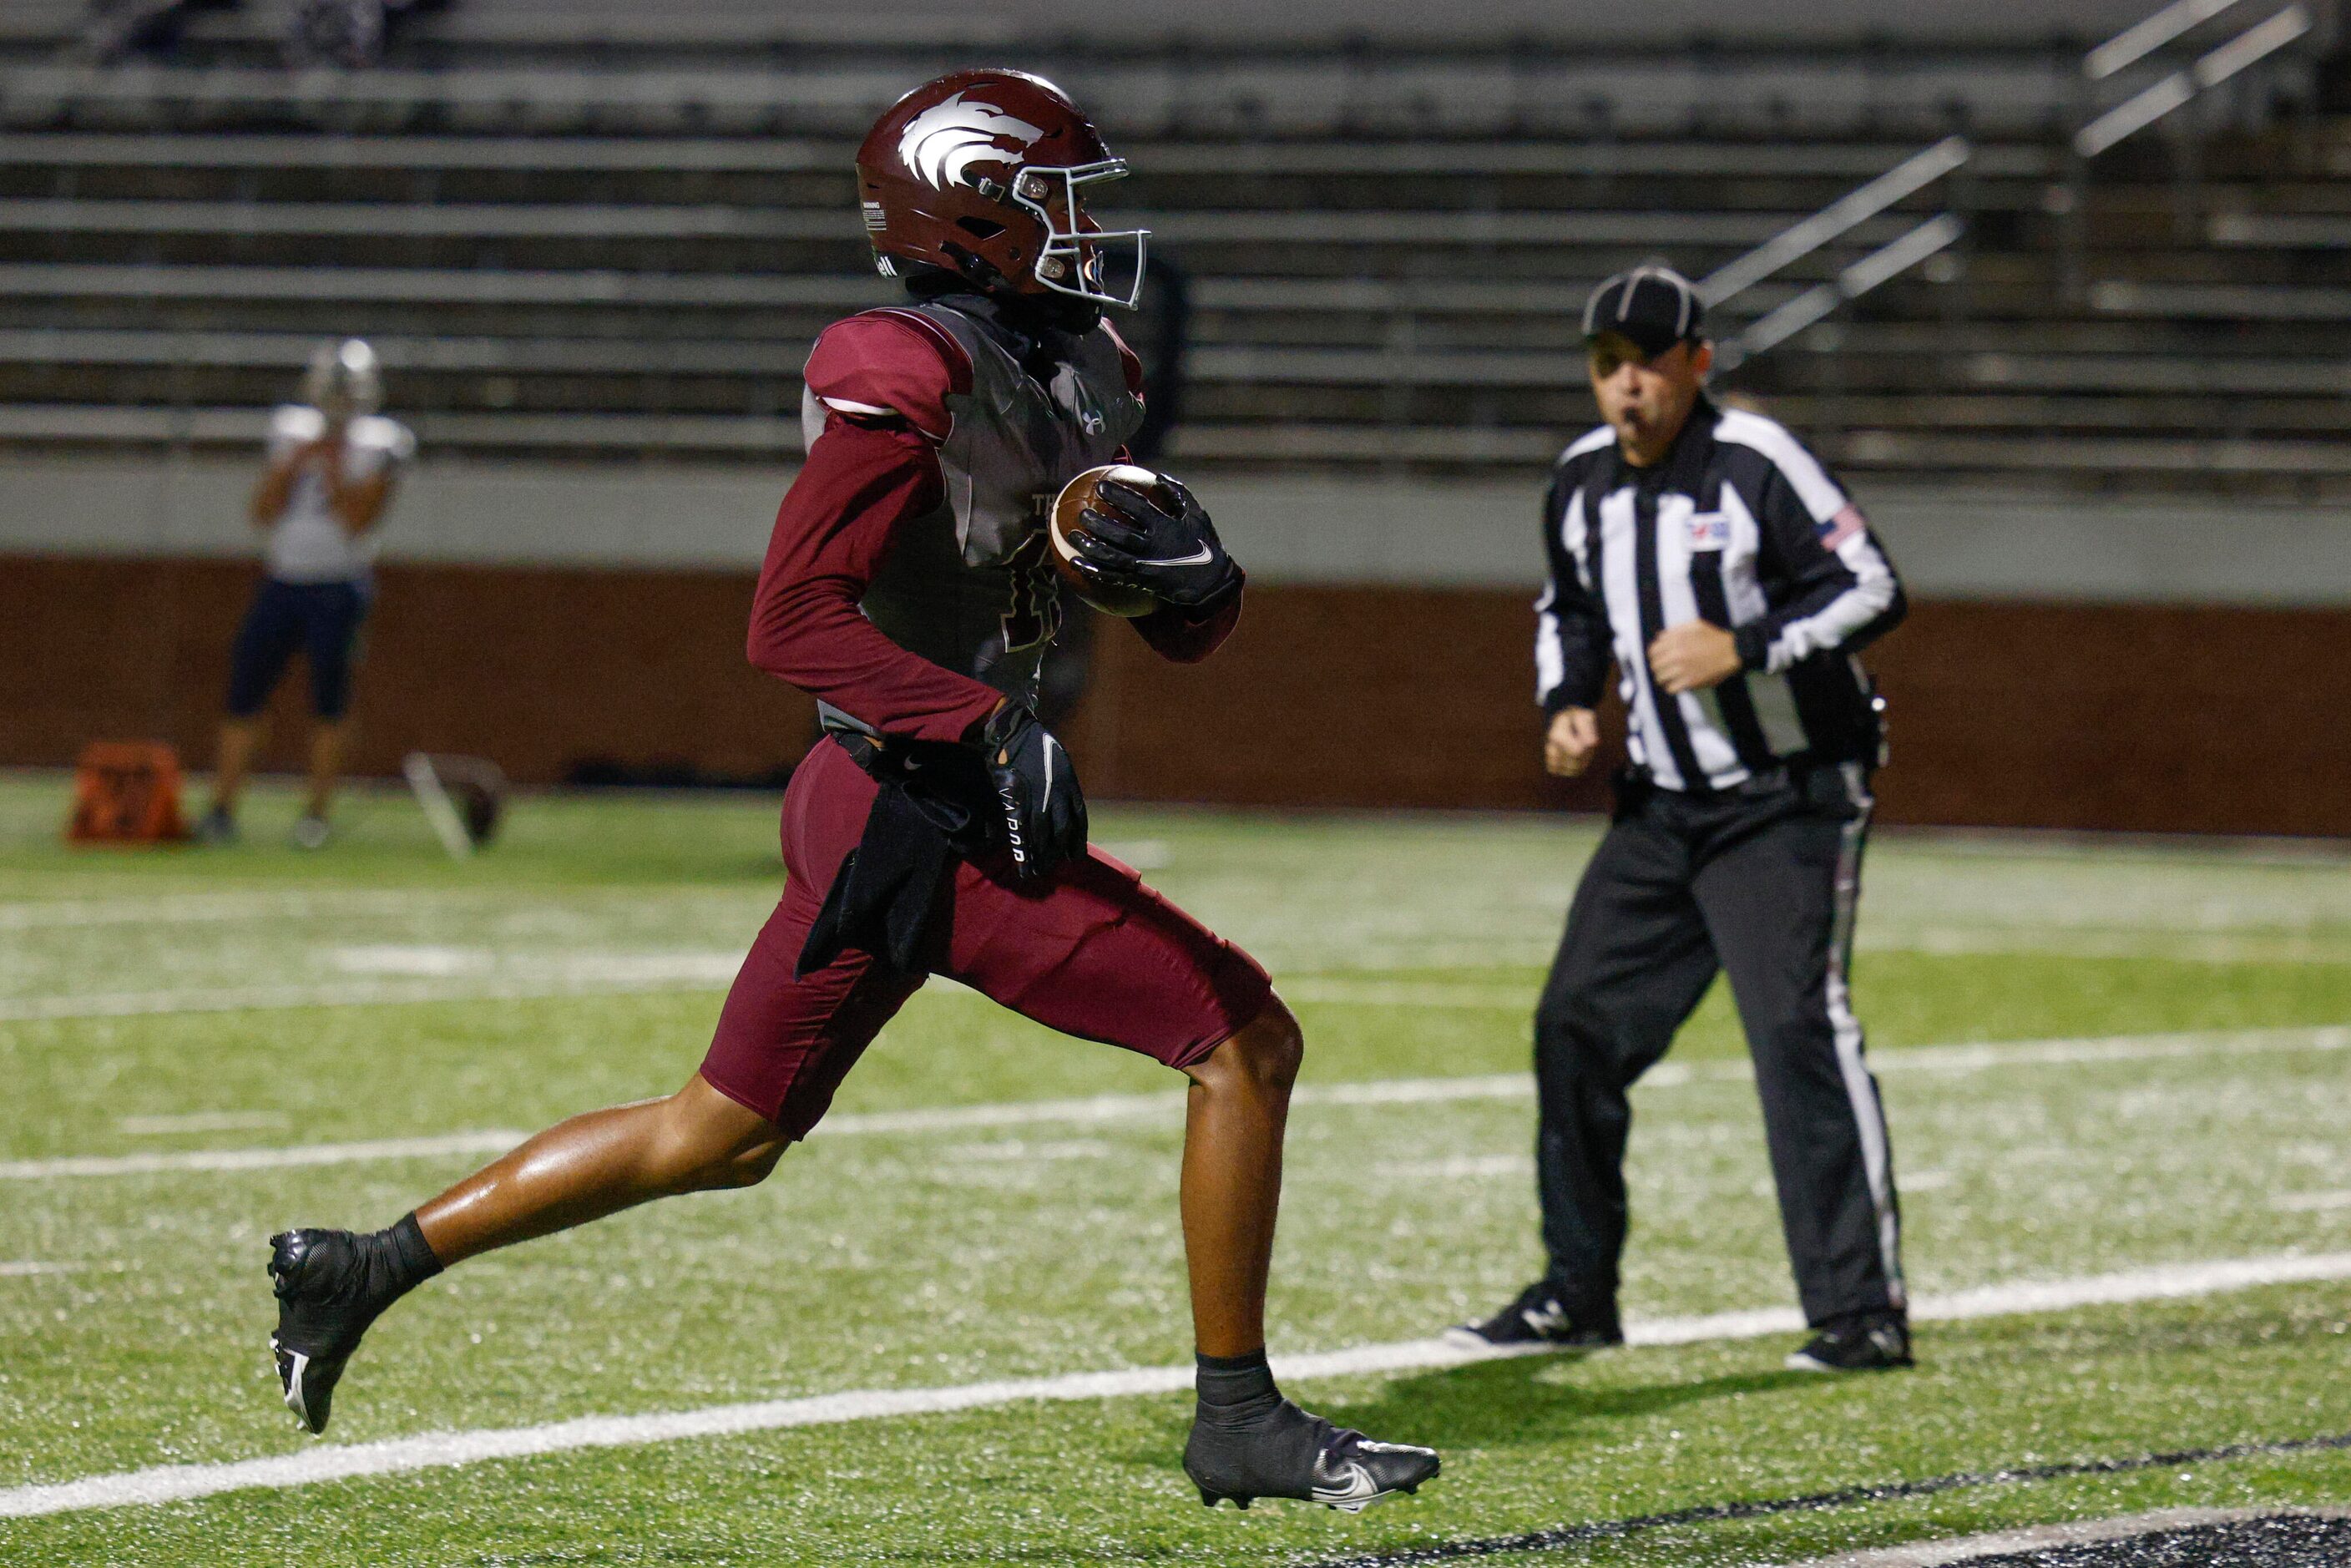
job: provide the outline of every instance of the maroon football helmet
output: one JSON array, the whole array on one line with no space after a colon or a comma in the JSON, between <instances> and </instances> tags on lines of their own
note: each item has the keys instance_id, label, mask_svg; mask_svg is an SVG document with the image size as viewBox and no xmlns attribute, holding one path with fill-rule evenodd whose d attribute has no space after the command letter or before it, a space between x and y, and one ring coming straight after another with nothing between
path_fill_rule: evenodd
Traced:
<instances>
[{"instance_id":1,"label":"maroon football helmet","mask_svg":"<svg viewBox=\"0 0 2351 1568\"><path fill-rule=\"evenodd\" d=\"M863 217L881 272L897 277L896 262L927 263L980 281L992 273L1015 293L1033 295L1047 291L1132 308L1140 294L1147 230L1104 231L1083 211L1082 188L1125 176L1127 164L1111 155L1093 125L1061 89L1033 74L980 68L949 73L907 93L879 119L856 155ZM1111 292L1102 274L1106 246L1131 247L1134 280L1121 292Z\"/></svg>"}]
</instances>

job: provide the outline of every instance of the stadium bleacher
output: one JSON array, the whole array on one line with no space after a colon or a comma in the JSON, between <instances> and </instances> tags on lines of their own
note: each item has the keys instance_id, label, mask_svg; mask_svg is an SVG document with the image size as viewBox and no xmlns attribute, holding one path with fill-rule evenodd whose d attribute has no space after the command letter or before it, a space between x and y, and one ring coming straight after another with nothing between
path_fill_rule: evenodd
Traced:
<instances>
[{"instance_id":1,"label":"stadium bleacher","mask_svg":"<svg viewBox=\"0 0 2351 1568\"><path fill-rule=\"evenodd\" d=\"M1590 413L1577 363L1574 306L1600 275L1660 255L1697 275L1722 266L1961 123L1977 143L1968 166L1733 299L1722 320L1749 321L1945 207L1967 221L1968 240L1729 377L1849 466L1921 477L2024 476L2067 484L2331 494L2351 472L2337 444L2351 373L2351 294L2335 282L2351 221L2334 182L2351 162L2342 126L2267 112L2291 73L2231 104L2237 125L2200 141L2191 186L2158 136L2103 158L2080 209L2069 211L2064 110L2070 43L1882 58L1810 51L1810 67L1844 84L1802 104L1740 97L1741 57L1691 50L1602 99L1563 85L1592 65L1530 47L1527 58L1361 52L1351 96L1325 57L1154 47L1039 47L1045 68L1129 87L1109 128L1138 171L1117 199L1192 276L1191 390L1172 453L1191 465L1468 474L1539 465ZM797 454L798 369L811 334L834 315L892 297L870 268L853 208L849 132L903 84L1002 37L986 19L919 18L891 32L781 33L772 8L705 6L650 31L618 4L561 8L508 0L436 16L381 73L291 76L263 59L277 14L267 5L198 18L184 65L98 68L72 57L75 5L12 6L0 50L0 443L51 448L246 444L319 335L371 336L428 447L438 452L777 461ZM1311 99L1283 91L1292 64L1317 84Z\"/></svg>"}]
</instances>

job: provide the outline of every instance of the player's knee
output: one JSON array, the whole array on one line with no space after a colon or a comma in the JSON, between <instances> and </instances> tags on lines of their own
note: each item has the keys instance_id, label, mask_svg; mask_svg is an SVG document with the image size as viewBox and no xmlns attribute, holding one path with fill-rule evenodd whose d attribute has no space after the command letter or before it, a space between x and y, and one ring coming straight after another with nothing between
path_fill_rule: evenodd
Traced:
<instances>
[{"instance_id":1,"label":"player's knee","mask_svg":"<svg viewBox=\"0 0 2351 1568\"><path fill-rule=\"evenodd\" d=\"M704 1189L746 1188L759 1184L770 1175L789 1145L779 1138L738 1150L705 1166Z\"/></svg>"},{"instance_id":2,"label":"player's knee","mask_svg":"<svg viewBox=\"0 0 2351 1568\"><path fill-rule=\"evenodd\" d=\"M714 1149L682 1151L659 1163L655 1186L674 1194L743 1188L758 1185L770 1174L787 1145L779 1141L752 1150Z\"/></svg>"},{"instance_id":3,"label":"player's knee","mask_svg":"<svg viewBox=\"0 0 2351 1568\"><path fill-rule=\"evenodd\" d=\"M789 1144L771 1128L747 1135L739 1128L714 1125L691 1114L677 1096L665 1104L668 1113L648 1160L652 1185L673 1193L748 1187L768 1177Z\"/></svg>"},{"instance_id":4,"label":"player's knee","mask_svg":"<svg viewBox=\"0 0 2351 1568\"><path fill-rule=\"evenodd\" d=\"M1302 1031L1297 1019L1277 997L1270 999L1265 1009L1211 1055L1211 1061L1227 1057L1231 1070L1258 1085L1286 1092L1294 1083L1301 1065L1304 1048Z\"/></svg>"}]
</instances>

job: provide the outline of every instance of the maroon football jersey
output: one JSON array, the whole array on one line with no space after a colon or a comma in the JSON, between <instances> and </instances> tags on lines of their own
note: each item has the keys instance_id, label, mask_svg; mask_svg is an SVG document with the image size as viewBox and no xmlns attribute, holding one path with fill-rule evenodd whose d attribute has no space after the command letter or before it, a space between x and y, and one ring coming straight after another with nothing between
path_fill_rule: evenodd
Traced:
<instances>
[{"instance_id":1,"label":"maroon football jersey","mask_svg":"<svg viewBox=\"0 0 2351 1568\"><path fill-rule=\"evenodd\" d=\"M945 497L932 514L900 524L888 556L860 601L865 616L901 647L1025 702L1033 702L1043 655L1061 621L1046 528L1052 499L1075 475L1114 459L1143 421L1139 365L1106 322L1074 339L1047 365L1019 360L1020 341L1002 326L945 300L865 312L828 328L812 350L806 373L803 418L811 447L831 415L904 420L935 444ZM872 733L867 725L826 703L820 710L827 729Z\"/></svg>"}]
</instances>

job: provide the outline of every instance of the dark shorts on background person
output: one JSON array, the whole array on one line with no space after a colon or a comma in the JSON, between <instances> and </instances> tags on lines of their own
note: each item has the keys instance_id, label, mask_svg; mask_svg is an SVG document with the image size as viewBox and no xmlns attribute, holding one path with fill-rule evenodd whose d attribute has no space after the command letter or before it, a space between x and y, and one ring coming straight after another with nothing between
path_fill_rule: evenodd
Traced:
<instances>
[{"instance_id":1,"label":"dark shorts on background person","mask_svg":"<svg viewBox=\"0 0 2351 1568\"><path fill-rule=\"evenodd\" d=\"M1260 1014L1273 995L1265 969L1141 882L1137 873L1097 850L1036 888L1009 883L960 860L954 864L950 925L938 972L1054 1030L1128 1049L1180 1070L1197 1062ZM895 970L854 948L802 977L793 969L842 859L858 845L877 787L837 743L821 741L795 773L783 807L783 852L789 880L780 904L756 940L728 996L700 1075L714 1087L799 1139L823 1116L839 1084L873 1038L927 977Z\"/></svg>"},{"instance_id":2,"label":"dark shorts on background person","mask_svg":"<svg viewBox=\"0 0 2351 1568\"><path fill-rule=\"evenodd\" d=\"M250 718L262 712L295 652L302 652L308 666L314 715L324 721L340 720L347 713L359 655L360 633L372 599L369 586L359 582L293 583L265 578L246 612L234 645L226 710L233 718Z\"/></svg>"}]
</instances>

